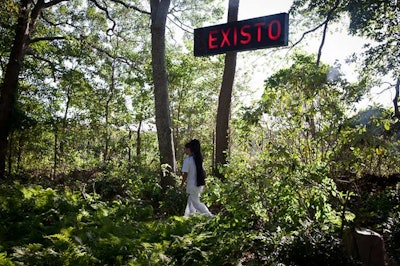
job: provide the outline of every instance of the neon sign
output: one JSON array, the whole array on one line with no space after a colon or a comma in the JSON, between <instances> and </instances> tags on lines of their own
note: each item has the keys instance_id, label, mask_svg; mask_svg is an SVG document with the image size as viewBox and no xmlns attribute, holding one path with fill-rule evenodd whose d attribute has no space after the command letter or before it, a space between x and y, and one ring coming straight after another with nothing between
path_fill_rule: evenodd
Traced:
<instances>
[{"instance_id":1,"label":"neon sign","mask_svg":"<svg viewBox=\"0 0 400 266\"><path fill-rule=\"evenodd\" d=\"M229 23L200 28L194 30L194 56L203 56L220 54L229 51L243 51L259 49L271 47L286 46L288 45L288 22L289 18L287 12L278 14Z\"/></svg>"}]
</instances>

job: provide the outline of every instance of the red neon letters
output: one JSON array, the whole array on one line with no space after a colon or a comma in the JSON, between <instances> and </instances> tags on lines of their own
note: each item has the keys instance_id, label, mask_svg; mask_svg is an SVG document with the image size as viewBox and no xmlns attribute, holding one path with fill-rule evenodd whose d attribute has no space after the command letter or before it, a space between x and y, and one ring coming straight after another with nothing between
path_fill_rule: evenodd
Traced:
<instances>
[{"instance_id":1,"label":"red neon letters","mask_svg":"<svg viewBox=\"0 0 400 266\"><path fill-rule=\"evenodd\" d=\"M194 35L195 43L194 52L195 56L202 56L223 53L227 51L239 51L259 49L269 47L284 46L288 44L288 14L284 13L263 17L219 25L212 26L204 28L195 29Z\"/></svg>"},{"instance_id":2,"label":"red neon letters","mask_svg":"<svg viewBox=\"0 0 400 266\"><path fill-rule=\"evenodd\" d=\"M268 38L272 40L278 40L281 34L281 25L280 21L276 20L274 20L269 24L268 31ZM275 24L277 28L277 31L276 29L277 34L274 35L273 32L273 28Z\"/></svg>"},{"instance_id":3,"label":"red neon letters","mask_svg":"<svg viewBox=\"0 0 400 266\"><path fill-rule=\"evenodd\" d=\"M277 20L272 20L266 27L266 23L262 22L253 24L253 25L246 24L240 27L235 27L209 31L208 40L208 49L213 49L222 48L225 46L235 46L239 43L245 45L255 40L255 41L259 43L266 38L270 40L278 40L282 33L281 30L281 23ZM248 30L254 28L253 32Z\"/></svg>"}]
</instances>

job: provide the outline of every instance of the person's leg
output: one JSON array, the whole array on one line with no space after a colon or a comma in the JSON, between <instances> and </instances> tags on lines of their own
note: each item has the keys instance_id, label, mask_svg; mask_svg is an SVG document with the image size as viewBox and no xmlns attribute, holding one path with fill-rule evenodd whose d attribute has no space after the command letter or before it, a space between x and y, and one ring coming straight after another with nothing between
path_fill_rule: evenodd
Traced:
<instances>
[{"instance_id":1,"label":"person's leg","mask_svg":"<svg viewBox=\"0 0 400 266\"><path fill-rule=\"evenodd\" d=\"M186 206L184 214L184 216L189 216L191 212L190 211L190 203L188 199Z\"/></svg>"},{"instance_id":2,"label":"person's leg","mask_svg":"<svg viewBox=\"0 0 400 266\"><path fill-rule=\"evenodd\" d=\"M194 213L196 212L196 210L194 206L191 198L189 194L189 196L187 202L187 204L185 210L184 216L189 216Z\"/></svg>"},{"instance_id":3,"label":"person's leg","mask_svg":"<svg viewBox=\"0 0 400 266\"><path fill-rule=\"evenodd\" d=\"M210 217L213 216L209 210L208 210L207 206L200 201L200 195L201 189L194 191L190 194L189 193L189 198L194 207L198 212L206 215Z\"/></svg>"}]
</instances>

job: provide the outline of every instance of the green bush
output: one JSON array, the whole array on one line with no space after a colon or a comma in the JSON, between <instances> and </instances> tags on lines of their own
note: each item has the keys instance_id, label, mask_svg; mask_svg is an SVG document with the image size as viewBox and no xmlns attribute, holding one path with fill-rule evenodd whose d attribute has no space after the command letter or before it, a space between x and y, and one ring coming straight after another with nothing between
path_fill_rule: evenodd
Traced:
<instances>
[{"instance_id":1,"label":"green bush","mask_svg":"<svg viewBox=\"0 0 400 266\"><path fill-rule=\"evenodd\" d=\"M371 198L364 198L361 209L348 208L358 216L355 220L348 210L342 218L345 199L344 193L337 190L335 183L329 177L328 167L321 163L304 164L294 158L282 162L263 155L263 161L254 162L243 156L234 159L229 167L225 168L225 182L209 176L207 188L202 195L202 199L217 215L211 219L201 215L195 215L189 218L182 216L187 196L174 188L163 191L156 181L158 177L152 173L135 174L135 178L128 175L117 180L116 175L105 175L96 180L104 179L104 190L98 188L91 190L90 185L81 181L73 186L46 187L22 182L4 182L0 185L0 264L9 265L184 265L335 265L358 265L346 256L340 235L343 222L358 222L363 217L372 222L382 222L381 229L386 232L387 248L392 258L399 259L399 208L398 191L392 188L380 193L370 194ZM383 214L377 219L371 219L370 214L378 210ZM106 189L107 182L119 184ZM354 204L354 196L347 204ZM123 193L118 192L121 185Z\"/></svg>"}]
</instances>

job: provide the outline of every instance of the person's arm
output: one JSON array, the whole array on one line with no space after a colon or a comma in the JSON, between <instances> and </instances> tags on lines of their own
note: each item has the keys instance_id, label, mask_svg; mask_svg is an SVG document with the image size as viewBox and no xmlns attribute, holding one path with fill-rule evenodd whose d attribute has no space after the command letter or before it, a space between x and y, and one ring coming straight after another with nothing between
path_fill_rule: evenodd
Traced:
<instances>
[{"instance_id":1,"label":"person's arm","mask_svg":"<svg viewBox=\"0 0 400 266\"><path fill-rule=\"evenodd\" d=\"M181 191L183 187L185 182L186 182L188 173L187 172L183 172L182 175L182 180L179 190L180 188L180 192Z\"/></svg>"}]
</instances>

